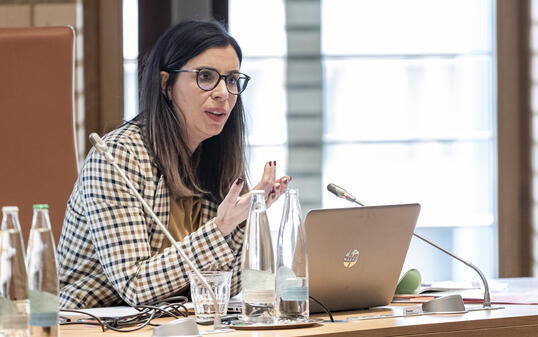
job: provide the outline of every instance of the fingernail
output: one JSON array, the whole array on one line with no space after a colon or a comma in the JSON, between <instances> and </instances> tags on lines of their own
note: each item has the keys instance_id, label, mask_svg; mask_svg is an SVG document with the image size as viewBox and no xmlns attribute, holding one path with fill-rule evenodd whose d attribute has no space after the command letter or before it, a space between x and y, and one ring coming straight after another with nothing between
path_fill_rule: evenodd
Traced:
<instances>
[{"instance_id":1,"label":"fingernail","mask_svg":"<svg viewBox=\"0 0 538 337\"><path fill-rule=\"evenodd\" d=\"M283 184L287 184L288 182L288 181L285 177L283 180Z\"/></svg>"},{"instance_id":2,"label":"fingernail","mask_svg":"<svg viewBox=\"0 0 538 337\"><path fill-rule=\"evenodd\" d=\"M277 160L273 161L273 165L276 166L276 161Z\"/></svg>"},{"instance_id":3,"label":"fingernail","mask_svg":"<svg viewBox=\"0 0 538 337\"><path fill-rule=\"evenodd\" d=\"M240 185L243 181L243 179L242 178L238 178L236 181L236 185Z\"/></svg>"},{"instance_id":4,"label":"fingernail","mask_svg":"<svg viewBox=\"0 0 538 337\"><path fill-rule=\"evenodd\" d=\"M272 166L272 162L270 160L268 164L270 165L268 166Z\"/></svg>"}]
</instances>

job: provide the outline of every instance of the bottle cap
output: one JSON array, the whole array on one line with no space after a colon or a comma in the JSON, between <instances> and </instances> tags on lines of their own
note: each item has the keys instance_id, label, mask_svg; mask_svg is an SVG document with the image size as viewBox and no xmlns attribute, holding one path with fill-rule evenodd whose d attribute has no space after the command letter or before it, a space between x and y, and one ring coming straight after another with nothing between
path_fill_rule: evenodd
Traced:
<instances>
[{"instance_id":1,"label":"bottle cap","mask_svg":"<svg viewBox=\"0 0 538 337\"><path fill-rule=\"evenodd\" d=\"M49 207L48 204L34 204L33 207L34 210L39 209L47 209L47 211Z\"/></svg>"},{"instance_id":2,"label":"bottle cap","mask_svg":"<svg viewBox=\"0 0 538 337\"><path fill-rule=\"evenodd\" d=\"M2 207L2 212L6 212L4 213L11 212L18 212L19 210L20 209L16 206L6 206Z\"/></svg>"}]
</instances>

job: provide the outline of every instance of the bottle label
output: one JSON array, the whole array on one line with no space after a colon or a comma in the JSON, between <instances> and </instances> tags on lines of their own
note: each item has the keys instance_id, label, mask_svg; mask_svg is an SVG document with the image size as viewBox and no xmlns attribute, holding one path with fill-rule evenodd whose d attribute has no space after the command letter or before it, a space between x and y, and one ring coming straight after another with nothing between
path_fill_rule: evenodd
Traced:
<instances>
[{"instance_id":1,"label":"bottle label","mask_svg":"<svg viewBox=\"0 0 538 337\"><path fill-rule=\"evenodd\" d=\"M30 299L30 309L32 314L37 313L46 312L44 313L54 312L58 312L59 308L59 302L58 295L43 291L31 290L29 291Z\"/></svg>"},{"instance_id":2,"label":"bottle label","mask_svg":"<svg viewBox=\"0 0 538 337\"><path fill-rule=\"evenodd\" d=\"M289 287L291 288L286 288L280 289L280 297L282 300L289 301L304 301L308 300L308 288L304 287Z\"/></svg>"},{"instance_id":3,"label":"bottle label","mask_svg":"<svg viewBox=\"0 0 538 337\"><path fill-rule=\"evenodd\" d=\"M58 317L59 303L57 295L42 291L31 290L29 291L30 297L30 326L36 326L43 327L56 326L58 323Z\"/></svg>"},{"instance_id":4,"label":"bottle label","mask_svg":"<svg viewBox=\"0 0 538 337\"><path fill-rule=\"evenodd\" d=\"M18 312L16 304L7 298L0 296L0 318L3 318L5 314L6 315L10 314L14 314Z\"/></svg>"},{"instance_id":5,"label":"bottle label","mask_svg":"<svg viewBox=\"0 0 538 337\"><path fill-rule=\"evenodd\" d=\"M296 276L294 272L289 268L281 265L277 272L276 281L276 285L277 297L283 300L288 301L308 301L308 279L305 277L300 277Z\"/></svg>"},{"instance_id":6,"label":"bottle label","mask_svg":"<svg viewBox=\"0 0 538 337\"><path fill-rule=\"evenodd\" d=\"M30 318L30 325L33 326L47 327L52 326L56 326L58 323L58 312L41 312L37 313L31 313Z\"/></svg>"},{"instance_id":7,"label":"bottle label","mask_svg":"<svg viewBox=\"0 0 538 337\"><path fill-rule=\"evenodd\" d=\"M29 301L27 300L11 301L4 297L0 296L0 336L2 336L2 329L28 329L29 323Z\"/></svg>"},{"instance_id":8,"label":"bottle label","mask_svg":"<svg viewBox=\"0 0 538 337\"><path fill-rule=\"evenodd\" d=\"M271 290L259 290L247 289L243 289L243 291L242 298L244 302L251 303L273 303L275 298L275 295L274 290L270 289Z\"/></svg>"},{"instance_id":9,"label":"bottle label","mask_svg":"<svg viewBox=\"0 0 538 337\"><path fill-rule=\"evenodd\" d=\"M5 329L28 329L29 325L29 315L26 313L18 313L14 314L6 314L0 315L0 336L4 336L1 333L2 328Z\"/></svg>"},{"instance_id":10,"label":"bottle label","mask_svg":"<svg viewBox=\"0 0 538 337\"><path fill-rule=\"evenodd\" d=\"M244 269L242 272L242 287L244 292L246 288L247 289L252 290L269 290L274 291L275 283L275 277L274 273L266 271L252 270L248 269Z\"/></svg>"}]
</instances>

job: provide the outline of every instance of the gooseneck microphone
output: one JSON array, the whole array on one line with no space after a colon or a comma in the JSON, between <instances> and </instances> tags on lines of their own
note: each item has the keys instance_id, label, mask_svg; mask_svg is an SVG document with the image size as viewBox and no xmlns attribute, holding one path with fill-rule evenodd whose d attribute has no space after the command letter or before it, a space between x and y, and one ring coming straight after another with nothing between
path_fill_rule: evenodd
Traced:
<instances>
[{"instance_id":1,"label":"gooseneck microphone","mask_svg":"<svg viewBox=\"0 0 538 337\"><path fill-rule=\"evenodd\" d=\"M458 260L474 270L478 273L484 285L484 293L483 308L491 308L491 304L490 293L488 284L487 280L483 274L478 267L467 261L459 257L447 250L441 247L430 240L416 233L413 233L414 236L420 239L434 247L440 250L446 254ZM365 205L357 201L355 197L351 195L346 191L342 188L332 183L327 185L328 192L329 191L338 197L355 203L361 206Z\"/></svg>"},{"instance_id":2,"label":"gooseneck microphone","mask_svg":"<svg viewBox=\"0 0 538 337\"><path fill-rule=\"evenodd\" d=\"M342 198L355 203L361 206L365 206L364 204L360 202L352 195L342 188L335 184L331 183L327 185L327 189L338 197Z\"/></svg>"},{"instance_id":3,"label":"gooseneck microphone","mask_svg":"<svg viewBox=\"0 0 538 337\"><path fill-rule=\"evenodd\" d=\"M198 269L191 261L183 250L155 214L151 208L141 196L132 183L122 170L117 164L114 158L110 152L105 142L101 139L97 133L91 133L89 137L90 140L100 154L104 156L106 160L110 163L142 204L146 210L164 233L168 239L175 247L183 259L202 282L208 291L214 304L215 314L214 325L214 329L217 330L221 328L221 318L218 312L218 303L215 295L211 287L204 276L203 277Z\"/></svg>"}]
</instances>

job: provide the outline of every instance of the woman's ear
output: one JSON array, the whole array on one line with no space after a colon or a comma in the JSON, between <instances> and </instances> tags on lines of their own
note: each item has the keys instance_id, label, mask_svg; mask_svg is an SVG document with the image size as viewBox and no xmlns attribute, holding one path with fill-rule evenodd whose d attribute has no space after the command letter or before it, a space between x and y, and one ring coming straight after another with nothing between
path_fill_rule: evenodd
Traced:
<instances>
[{"instance_id":1,"label":"woman's ear","mask_svg":"<svg viewBox=\"0 0 538 337\"><path fill-rule=\"evenodd\" d=\"M166 95L168 97L167 93L166 92L166 84L169 77L169 73L165 72L166 71L161 71L160 74L160 79L161 89L162 93Z\"/></svg>"}]
</instances>

